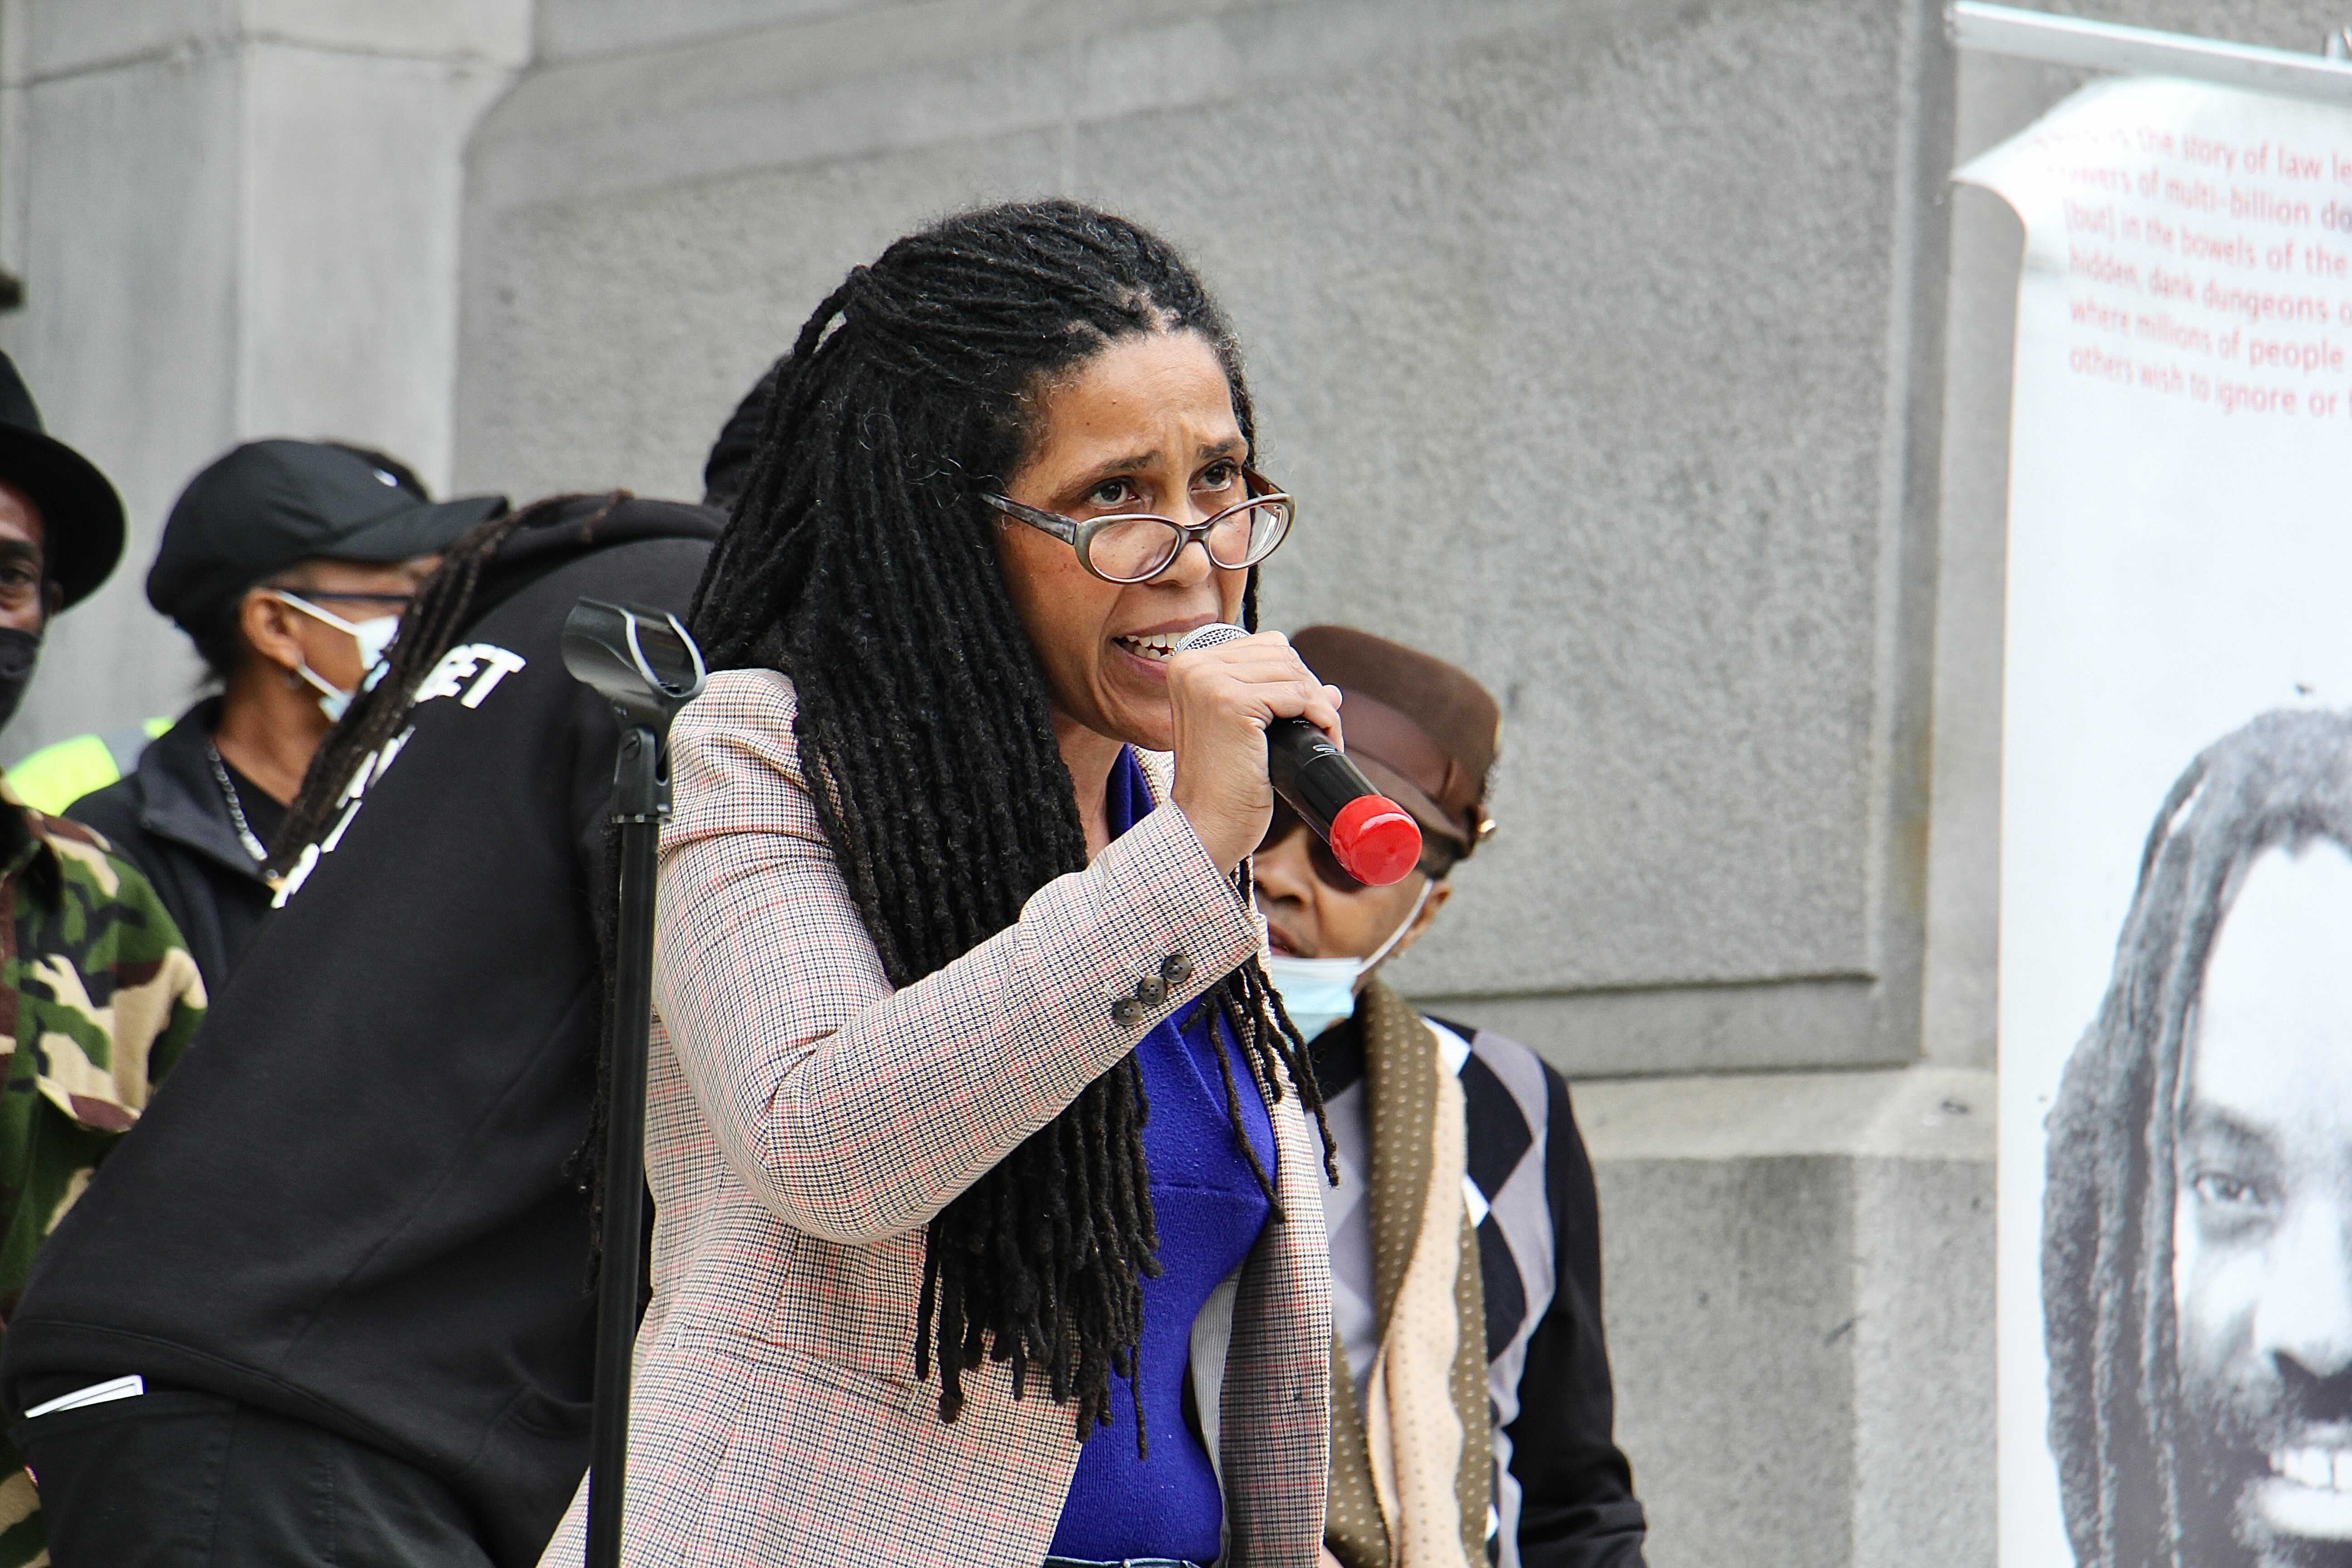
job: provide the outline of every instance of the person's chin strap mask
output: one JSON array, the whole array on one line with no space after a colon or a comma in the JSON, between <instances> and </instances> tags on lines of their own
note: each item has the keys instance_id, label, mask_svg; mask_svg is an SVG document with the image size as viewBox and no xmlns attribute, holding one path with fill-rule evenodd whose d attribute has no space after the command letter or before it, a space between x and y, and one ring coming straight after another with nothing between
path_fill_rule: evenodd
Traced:
<instances>
[{"instance_id":1,"label":"person's chin strap mask","mask_svg":"<svg viewBox=\"0 0 2352 1568\"><path fill-rule=\"evenodd\" d=\"M5 727L15 716L36 669L43 640L41 634L11 627L0 627L0 727Z\"/></svg>"},{"instance_id":2,"label":"person's chin strap mask","mask_svg":"<svg viewBox=\"0 0 2352 1568\"><path fill-rule=\"evenodd\" d=\"M1427 879L1413 904L1390 936L1366 958L1305 959L1276 953L1267 958L1268 981L1281 999L1284 1009L1305 1039L1310 1042L1336 1023L1352 1015L1360 980L1376 967L1410 931L1435 883Z\"/></svg>"},{"instance_id":3,"label":"person's chin strap mask","mask_svg":"<svg viewBox=\"0 0 2352 1568\"><path fill-rule=\"evenodd\" d=\"M384 653L397 633L400 622L397 616L376 616L352 623L284 589L270 590L278 600L353 638L363 672L359 687L348 691L332 685L299 658L295 674L317 690L319 706L331 723L338 722L360 690L368 689L382 674Z\"/></svg>"}]
</instances>

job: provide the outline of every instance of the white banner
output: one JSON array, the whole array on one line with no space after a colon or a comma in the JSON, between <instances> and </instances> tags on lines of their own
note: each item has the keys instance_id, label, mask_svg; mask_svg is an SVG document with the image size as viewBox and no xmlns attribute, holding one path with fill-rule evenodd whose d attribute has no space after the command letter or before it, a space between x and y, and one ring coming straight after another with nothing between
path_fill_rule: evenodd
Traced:
<instances>
[{"instance_id":1,"label":"white banner","mask_svg":"<svg viewBox=\"0 0 2352 1568\"><path fill-rule=\"evenodd\" d=\"M2042 1564L2289 1564L2352 1550L2352 111L2166 79L2099 82L1959 174L2012 204L2028 236L2018 312L2011 479L2000 924L2000 1344L2001 1563Z\"/></svg>"}]
</instances>

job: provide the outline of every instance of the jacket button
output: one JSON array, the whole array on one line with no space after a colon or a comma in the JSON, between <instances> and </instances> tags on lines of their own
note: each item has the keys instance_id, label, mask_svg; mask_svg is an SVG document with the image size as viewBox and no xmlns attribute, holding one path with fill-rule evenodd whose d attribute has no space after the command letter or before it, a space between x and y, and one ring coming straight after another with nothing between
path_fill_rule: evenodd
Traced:
<instances>
[{"instance_id":1,"label":"jacket button","mask_svg":"<svg viewBox=\"0 0 2352 1568\"><path fill-rule=\"evenodd\" d=\"M1160 964L1160 980L1168 986L1181 986L1191 979L1194 972L1192 963L1181 953L1169 955Z\"/></svg>"},{"instance_id":2,"label":"jacket button","mask_svg":"<svg viewBox=\"0 0 2352 1568\"><path fill-rule=\"evenodd\" d=\"M1149 976L1138 982L1133 994L1137 1000L1148 1005L1156 1005L1162 1002L1166 994L1167 987L1160 978Z\"/></svg>"},{"instance_id":3,"label":"jacket button","mask_svg":"<svg viewBox=\"0 0 2352 1568\"><path fill-rule=\"evenodd\" d=\"M1112 1003L1110 1010L1114 1021L1124 1026L1132 1027L1140 1023L1147 1012L1142 1004L1131 998L1119 998Z\"/></svg>"}]
</instances>

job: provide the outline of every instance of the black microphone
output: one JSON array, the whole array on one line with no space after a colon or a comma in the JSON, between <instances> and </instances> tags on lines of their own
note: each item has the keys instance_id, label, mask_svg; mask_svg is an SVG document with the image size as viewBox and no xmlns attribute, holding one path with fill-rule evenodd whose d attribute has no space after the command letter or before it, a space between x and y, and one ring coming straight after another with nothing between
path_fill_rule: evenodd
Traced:
<instances>
[{"instance_id":1,"label":"black microphone","mask_svg":"<svg viewBox=\"0 0 2352 1568\"><path fill-rule=\"evenodd\" d=\"M1382 795L1320 729L1301 717L1273 719L1266 730L1269 776L1275 790L1328 846L1343 869L1360 883L1388 886L1402 879L1418 862L1423 843L1417 823L1402 806ZM1242 626L1213 622L1192 631L1179 643L1176 653L1208 647L1250 636Z\"/></svg>"}]
</instances>

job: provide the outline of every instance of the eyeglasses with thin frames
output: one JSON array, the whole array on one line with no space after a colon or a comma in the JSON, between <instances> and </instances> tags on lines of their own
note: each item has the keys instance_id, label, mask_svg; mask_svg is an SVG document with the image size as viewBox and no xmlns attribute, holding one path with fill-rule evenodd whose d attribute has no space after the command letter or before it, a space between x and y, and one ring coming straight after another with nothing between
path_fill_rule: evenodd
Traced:
<instances>
[{"instance_id":1,"label":"eyeglasses with thin frames","mask_svg":"<svg viewBox=\"0 0 2352 1568\"><path fill-rule=\"evenodd\" d=\"M1242 474L1251 492L1248 498L1192 526L1152 513L1116 513L1080 521L1014 501L1000 494L982 495L982 502L1003 515L1050 534L1071 545L1085 570L1103 580L1119 584L1146 582L1169 569L1184 549L1198 541L1214 565L1230 570L1253 566L1269 556L1286 538L1296 513L1292 496L1276 489L1254 471L1244 467Z\"/></svg>"}]
</instances>

